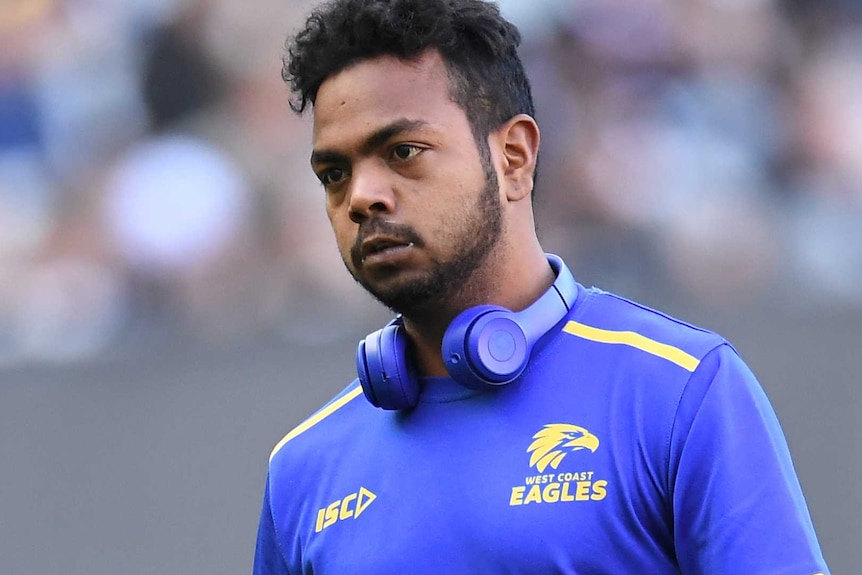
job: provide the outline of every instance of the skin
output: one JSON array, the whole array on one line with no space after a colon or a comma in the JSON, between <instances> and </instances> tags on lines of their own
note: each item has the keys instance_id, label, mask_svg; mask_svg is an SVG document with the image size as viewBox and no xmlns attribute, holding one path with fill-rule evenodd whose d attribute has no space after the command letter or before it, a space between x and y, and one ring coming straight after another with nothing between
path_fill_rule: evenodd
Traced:
<instances>
[{"instance_id":1,"label":"skin","mask_svg":"<svg viewBox=\"0 0 862 575\"><path fill-rule=\"evenodd\" d=\"M484 163L464 111L450 99L450 88L445 65L437 51L428 50L409 63L387 55L359 62L328 78L319 89L314 109L312 168L324 185L327 211L343 261L355 279L385 304L400 303L405 325L421 375L446 375L439 349L445 329L458 313L474 305L493 304L520 311L538 298L555 279L536 236L530 197L540 137L536 122L527 115L515 116L489 135L490 164ZM420 287L431 285L441 293L423 293ZM442 285L432 279L442 271L446 275Z\"/></svg>"}]
</instances>

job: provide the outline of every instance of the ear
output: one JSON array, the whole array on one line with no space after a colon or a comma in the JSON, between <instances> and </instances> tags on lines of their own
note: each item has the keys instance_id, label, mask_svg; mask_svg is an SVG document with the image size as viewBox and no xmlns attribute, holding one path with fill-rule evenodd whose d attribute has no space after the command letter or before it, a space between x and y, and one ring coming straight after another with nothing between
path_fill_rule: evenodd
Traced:
<instances>
[{"instance_id":1,"label":"ear","mask_svg":"<svg viewBox=\"0 0 862 575\"><path fill-rule=\"evenodd\" d=\"M528 196L532 191L540 141L540 131L536 122L531 116L524 114L519 114L509 120L499 128L496 132L503 153L502 162L503 174L506 184L506 190L507 198L511 201L518 201Z\"/></svg>"}]
</instances>

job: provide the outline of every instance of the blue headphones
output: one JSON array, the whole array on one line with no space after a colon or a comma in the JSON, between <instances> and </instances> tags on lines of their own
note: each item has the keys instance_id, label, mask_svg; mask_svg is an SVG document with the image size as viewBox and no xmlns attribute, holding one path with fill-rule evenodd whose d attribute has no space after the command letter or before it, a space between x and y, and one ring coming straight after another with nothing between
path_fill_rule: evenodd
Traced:
<instances>
[{"instance_id":1,"label":"blue headphones","mask_svg":"<svg viewBox=\"0 0 862 575\"><path fill-rule=\"evenodd\" d=\"M526 367L535 345L551 328L564 318L573 305L577 295L576 281L560 257L550 254L545 254L556 275L555 283L536 301L527 308L517 313L500 306L482 305L465 310L452 321L444 335L442 345L442 354L448 373L459 383L471 389L490 389L507 384L519 377ZM378 407L389 410L409 409L417 404L420 388L414 367L407 356L407 338L400 316L360 341L356 353L357 372L365 395L369 402Z\"/></svg>"}]
</instances>

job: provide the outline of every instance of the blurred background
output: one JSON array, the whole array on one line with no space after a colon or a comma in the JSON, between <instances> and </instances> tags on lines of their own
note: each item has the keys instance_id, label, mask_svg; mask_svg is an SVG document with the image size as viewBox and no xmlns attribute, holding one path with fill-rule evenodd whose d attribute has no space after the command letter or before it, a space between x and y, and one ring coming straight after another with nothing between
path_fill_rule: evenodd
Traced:
<instances>
[{"instance_id":1,"label":"blurred background","mask_svg":"<svg viewBox=\"0 0 862 575\"><path fill-rule=\"evenodd\" d=\"M325 217L322 191L309 168L310 121L291 114L280 72L285 36L300 25L312 1L288 0L0 0L0 574L249 573L269 450L281 437L353 378L354 345L390 317L345 274ZM565 257L581 283L605 288L721 333L731 341L758 374L782 421L823 548L834 574L857 573L862 562L862 387L853 367L862 350L862 6L854 0L505 0L500 6L521 28L544 140L535 204L544 247Z\"/></svg>"}]
</instances>

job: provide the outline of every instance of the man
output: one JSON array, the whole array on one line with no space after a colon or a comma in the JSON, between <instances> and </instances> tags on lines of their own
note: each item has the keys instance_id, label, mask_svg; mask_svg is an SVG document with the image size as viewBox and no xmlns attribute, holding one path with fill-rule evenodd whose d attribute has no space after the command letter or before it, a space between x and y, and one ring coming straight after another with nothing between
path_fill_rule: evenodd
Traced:
<instances>
[{"instance_id":1,"label":"man","mask_svg":"<svg viewBox=\"0 0 862 575\"><path fill-rule=\"evenodd\" d=\"M400 315L358 345L358 380L282 440L272 452L253 569L259 574L395 573L744 574L810 575L827 572L779 425L759 385L731 346L719 337L607 293L577 285L562 261L544 253L536 237L531 200L540 136L533 114L529 84L516 51L520 35L492 3L479 0L336 0L316 10L289 46L284 76L297 95L292 107L300 113L311 103L314 117L312 167L323 185L327 210L346 268L363 287Z\"/></svg>"}]
</instances>

